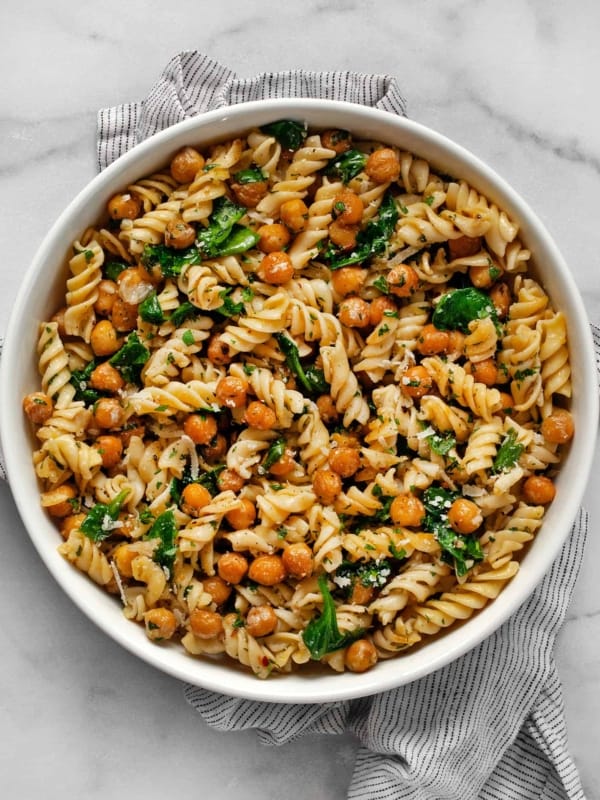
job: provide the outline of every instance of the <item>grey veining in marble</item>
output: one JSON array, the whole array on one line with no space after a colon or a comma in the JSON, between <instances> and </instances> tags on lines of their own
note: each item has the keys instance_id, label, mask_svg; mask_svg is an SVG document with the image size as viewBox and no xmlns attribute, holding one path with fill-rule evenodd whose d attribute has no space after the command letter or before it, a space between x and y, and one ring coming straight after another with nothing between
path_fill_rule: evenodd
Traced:
<instances>
[{"instance_id":1,"label":"grey veining in marble","mask_svg":"<svg viewBox=\"0 0 600 800\"><path fill-rule=\"evenodd\" d=\"M182 49L201 49L244 75L289 68L344 69L395 74L404 88L410 116L457 140L493 166L533 206L552 233L572 269L591 318L600 322L598 194L600 186L600 112L598 104L600 5L594 0L566 4L552 0L471 1L311 0L291 5L272 0L202 4L188 0L159 4L142 0L87 2L21 0L0 6L0 179L2 183L0 333L5 325L23 272L51 223L94 173L96 109L143 97L171 56ZM204 726L183 699L179 683L135 659L94 627L72 604L47 573L20 524L7 486L0 484L0 586L4 644L0 665L1 795L12 800L124 797L151 800L167 796L259 799L293 795L298 800L341 800L349 783L355 748L350 736L325 741L317 736L277 749L260 747L253 733L218 734ZM563 686L571 746L589 798L600 798L597 750L600 739L600 597L597 588L599 498L597 477L593 476L585 496L592 523L587 555L556 653Z\"/></svg>"}]
</instances>

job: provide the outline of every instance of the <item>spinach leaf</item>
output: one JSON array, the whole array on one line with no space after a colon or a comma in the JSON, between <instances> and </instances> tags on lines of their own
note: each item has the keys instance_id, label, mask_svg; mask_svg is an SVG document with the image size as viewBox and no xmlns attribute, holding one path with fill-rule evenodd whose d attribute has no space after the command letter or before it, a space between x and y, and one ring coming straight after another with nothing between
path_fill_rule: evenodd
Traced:
<instances>
[{"instance_id":1,"label":"spinach leaf","mask_svg":"<svg viewBox=\"0 0 600 800\"><path fill-rule=\"evenodd\" d=\"M279 437L272 442L268 450L260 470L263 474L269 470L285 453L286 445L286 441L284 437Z\"/></svg>"},{"instance_id":2,"label":"spinach leaf","mask_svg":"<svg viewBox=\"0 0 600 800\"><path fill-rule=\"evenodd\" d=\"M234 302L230 296L232 289L228 288L220 292L219 296L223 301L223 305L216 309L215 311L226 317L230 317L240 315L244 310L244 302Z\"/></svg>"},{"instance_id":3,"label":"spinach leaf","mask_svg":"<svg viewBox=\"0 0 600 800\"><path fill-rule=\"evenodd\" d=\"M267 179L259 167L253 166L247 169L241 170L232 175L232 179L235 183L242 184L247 184L251 183L262 182Z\"/></svg>"},{"instance_id":4,"label":"spinach leaf","mask_svg":"<svg viewBox=\"0 0 600 800\"><path fill-rule=\"evenodd\" d=\"M445 457L452 449L456 447L457 442L453 434L449 432L443 433L434 433L426 438L429 443L432 451L437 454Z\"/></svg>"},{"instance_id":5,"label":"spinach leaf","mask_svg":"<svg viewBox=\"0 0 600 800\"><path fill-rule=\"evenodd\" d=\"M159 325L165 321L165 316L158 300L157 294L154 289L140 304L138 308L139 314L143 320L149 323Z\"/></svg>"},{"instance_id":6,"label":"spinach leaf","mask_svg":"<svg viewBox=\"0 0 600 800\"><path fill-rule=\"evenodd\" d=\"M126 264L121 262L113 261L105 264L102 269L104 277L111 280L116 281L123 270L127 268Z\"/></svg>"},{"instance_id":7,"label":"spinach leaf","mask_svg":"<svg viewBox=\"0 0 600 800\"><path fill-rule=\"evenodd\" d=\"M334 178L342 180L342 182L347 183L362 171L367 161L367 156L363 153L354 149L350 149L332 159L325 170L325 174Z\"/></svg>"},{"instance_id":8,"label":"spinach leaf","mask_svg":"<svg viewBox=\"0 0 600 800\"><path fill-rule=\"evenodd\" d=\"M435 327L441 330L458 330L465 334L469 333L469 323L476 319L491 318L497 330L501 333L501 327L494 304L486 294L472 287L459 288L443 295L437 304L432 317L432 322Z\"/></svg>"},{"instance_id":9,"label":"spinach leaf","mask_svg":"<svg viewBox=\"0 0 600 800\"><path fill-rule=\"evenodd\" d=\"M116 526L114 524L118 518L122 505L129 493L130 489L124 489L108 504L99 503L94 505L87 514L80 527L81 532L88 538L97 543L109 537Z\"/></svg>"},{"instance_id":10,"label":"spinach leaf","mask_svg":"<svg viewBox=\"0 0 600 800\"><path fill-rule=\"evenodd\" d=\"M158 266L163 278L179 276L184 265L189 264L198 264L201 260L201 254L196 246L193 245L189 248L178 250L160 244L158 245L145 245L141 258L141 263L150 270Z\"/></svg>"},{"instance_id":11,"label":"spinach leaf","mask_svg":"<svg viewBox=\"0 0 600 800\"><path fill-rule=\"evenodd\" d=\"M185 301L175 308L169 317L169 321L173 323L178 328L184 321L193 316L196 316L201 310L188 301Z\"/></svg>"},{"instance_id":12,"label":"spinach leaf","mask_svg":"<svg viewBox=\"0 0 600 800\"><path fill-rule=\"evenodd\" d=\"M184 470L181 478L173 478L170 485L170 491L171 497L176 504L181 503L181 495L184 488L191 483L197 483L205 487L213 497L221 491L218 485L218 477L225 468L225 465L220 465L212 469L203 472L195 478L192 478L189 466Z\"/></svg>"},{"instance_id":13,"label":"spinach leaf","mask_svg":"<svg viewBox=\"0 0 600 800\"><path fill-rule=\"evenodd\" d=\"M318 394L324 394L328 392L330 387L325 378L323 371L317 368L312 365L304 369L301 363L298 348L292 339L282 333L276 333L275 337L284 356L288 367L298 378L305 390L309 395Z\"/></svg>"},{"instance_id":14,"label":"spinach leaf","mask_svg":"<svg viewBox=\"0 0 600 800\"><path fill-rule=\"evenodd\" d=\"M77 401L83 401L86 405L90 405L94 403L101 397L101 393L89 386L89 382L91 374L97 365L93 359L81 370L74 370L71 375L70 383L74 386L76 392L74 399Z\"/></svg>"},{"instance_id":15,"label":"spinach leaf","mask_svg":"<svg viewBox=\"0 0 600 800\"><path fill-rule=\"evenodd\" d=\"M109 359L109 363L113 366L117 367L127 382L134 383L139 381L141 369L150 357L150 352L141 342L135 330L127 338L123 346Z\"/></svg>"},{"instance_id":16,"label":"spinach leaf","mask_svg":"<svg viewBox=\"0 0 600 800\"><path fill-rule=\"evenodd\" d=\"M423 524L423 529L434 534L442 550L442 557L453 564L457 576L461 577L465 575L476 561L483 561L483 554L479 541L475 536L458 534L451 527L448 521L448 511L454 500L461 496L456 492L446 490L441 487L431 486L423 494L422 500L426 510L426 514Z\"/></svg>"},{"instance_id":17,"label":"spinach leaf","mask_svg":"<svg viewBox=\"0 0 600 800\"><path fill-rule=\"evenodd\" d=\"M514 429L510 428L499 448L493 463L492 472L497 473L507 471L515 465L525 449L523 444L517 442L517 435Z\"/></svg>"},{"instance_id":18,"label":"spinach leaf","mask_svg":"<svg viewBox=\"0 0 600 800\"><path fill-rule=\"evenodd\" d=\"M237 224L247 211L244 207L234 203L226 197L221 197L214 203L213 212L210 217L208 226L199 232L197 238L197 244L204 255L211 258L221 255L230 255L244 252L254 246L261 237L249 228Z\"/></svg>"},{"instance_id":19,"label":"spinach leaf","mask_svg":"<svg viewBox=\"0 0 600 800\"><path fill-rule=\"evenodd\" d=\"M329 248L324 255L329 261L331 270L362 262L375 255L379 255L385 252L390 238L394 230L399 214L396 203L392 195L388 192L381 203L377 217L368 221L366 226L358 234L355 248L349 253L340 252L335 248Z\"/></svg>"},{"instance_id":20,"label":"spinach leaf","mask_svg":"<svg viewBox=\"0 0 600 800\"><path fill-rule=\"evenodd\" d=\"M160 543L153 553L153 560L160 565L172 571L173 564L177 553L176 537L177 531L173 510L169 509L157 517L145 537L147 539L152 539L156 538L160 539Z\"/></svg>"},{"instance_id":21,"label":"spinach leaf","mask_svg":"<svg viewBox=\"0 0 600 800\"><path fill-rule=\"evenodd\" d=\"M305 124L292 120L283 119L265 125L260 128L262 132L274 137L282 146L285 149L294 151L300 148L307 136L307 128Z\"/></svg>"},{"instance_id":22,"label":"spinach leaf","mask_svg":"<svg viewBox=\"0 0 600 800\"><path fill-rule=\"evenodd\" d=\"M309 623L302 633L302 638L310 652L312 660L319 660L326 654L347 646L362 635L364 629L359 629L344 634L340 633L337 623L335 604L328 587L327 578L321 574L318 578L318 585L323 598L323 607L321 615Z\"/></svg>"}]
</instances>

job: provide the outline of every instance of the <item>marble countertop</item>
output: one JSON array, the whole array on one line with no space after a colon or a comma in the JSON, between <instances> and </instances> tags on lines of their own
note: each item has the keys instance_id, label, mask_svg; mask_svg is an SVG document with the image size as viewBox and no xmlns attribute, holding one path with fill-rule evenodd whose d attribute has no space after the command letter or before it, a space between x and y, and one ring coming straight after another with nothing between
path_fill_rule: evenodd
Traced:
<instances>
[{"instance_id":1,"label":"marble countertop","mask_svg":"<svg viewBox=\"0 0 600 800\"><path fill-rule=\"evenodd\" d=\"M1 4L0 17L3 43L0 52L0 175L2 179L0 333L4 329L22 274L51 222L95 172L95 123L97 109L144 97L171 56L183 49L200 49L247 77L266 69L343 69L394 74L404 89L410 116L462 143L503 175L536 210L553 235L575 275L591 319L600 322L600 282L598 275L597 197L600 186L600 112L597 102L597 77L600 72L600 5L594 0L569 5L553 0L407 3L402 0L312 0L290 5L271 0L204 4L183 0L169 4L107 0L102 3L25 0ZM308 738L278 749L261 747L254 733L219 734L207 728L183 699L181 684L135 659L89 623L58 587L37 556L19 520L6 484L0 485L0 562L4 566L0 589L4 642L0 671L0 777L7 796L17 800L116 797L161 797L272 798L292 793L297 800L338 800L345 796L355 752L353 738ZM570 743L588 798L600 798L597 750L600 737L600 596L597 590L599 496L594 476L585 495L592 522L587 555L555 654L563 684Z\"/></svg>"}]
</instances>

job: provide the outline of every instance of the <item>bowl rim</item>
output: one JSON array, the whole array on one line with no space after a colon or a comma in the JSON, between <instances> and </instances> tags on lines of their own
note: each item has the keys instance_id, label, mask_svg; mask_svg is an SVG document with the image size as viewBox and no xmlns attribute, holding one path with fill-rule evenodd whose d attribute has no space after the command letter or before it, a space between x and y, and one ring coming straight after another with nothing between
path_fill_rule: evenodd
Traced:
<instances>
[{"instance_id":1,"label":"bowl rim","mask_svg":"<svg viewBox=\"0 0 600 800\"><path fill-rule=\"evenodd\" d=\"M444 667L473 648L497 630L532 593L554 561L566 539L582 499L593 461L598 420L598 395L592 338L583 301L574 279L551 236L528 203L489 165L458 143L420 123L383 110L342 101L278 98L219 108L185 120L155 134L133 147L91 180L65 207L41 242L21 282L6 332L4 352L0 364L0 433L11 490L22 521L41 559L64 591L95 624L126 649L167 674L203 688L246 699L286 703L331 702L366 696L409 683ZM460 177L470 181L471 174L491 189L528 230L528 237L540 242L550 256L552 277L561 285L569 311L569 336L577 345L578 378L581 395L577 397L587 434L574 439L571 463L576 459L579 482L569 486L568 497L552 511L552 523L543 552L538 547L536 560L525 558L517 575L494 601L460 627L454 626L415 651L379 663L375 669L365 673L328 673L304 677L301 671L260 681L250 671L242 673L223 662L217 663L180 654L170 647L159 647L133 633L140 628L125 620L127 628L117 625L103 603L96 603L98 593L106 594L57 554L56 530L50 521L40 525L40 511L32 508L31 493L22 479L26 455L31 466L31 449L24 453L21 408L13 377L22 366L22 333L26 329L29 301L54 248L72 244L64 235L92 199L108 195L143 172L135 172L146 161L156 161L156 168L168 160L168 149L175 150L192 139L213 141L284 116L304 117L313 126L319 116L346 121L346 128L379 128L420 143L422 148L405 147L430 161L436 160L422 152L427 149L465 165ZM24 456L20 464L13 454ZM219 127L229 132L219 136ZM329 121L319 127L333 126ZM121 176L132 173L127 181Z\"/></svg>"}]
</instances>

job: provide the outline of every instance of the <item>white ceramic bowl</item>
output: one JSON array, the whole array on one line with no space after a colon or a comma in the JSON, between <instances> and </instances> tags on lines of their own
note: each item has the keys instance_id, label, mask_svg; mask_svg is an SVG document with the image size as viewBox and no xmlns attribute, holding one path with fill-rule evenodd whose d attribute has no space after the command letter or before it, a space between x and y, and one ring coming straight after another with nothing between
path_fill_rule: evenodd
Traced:
<instances>
[{"instance_id":1,"label":"white ceramic bowl","mask_svg":"<svg viewBox=\"0 0 600 800\"><path fill-rule=\"evenodd\" d=\"M380 111L343 103L314 100L275 100L248 103L207 113L179 124L140 144L95 178L69 205L47 235L24 278L8 328L1 367L0 398L0 428L11 488L26 529L48 569L75 603L112 638L144 660L177 678L226 694L277 702L322 702L364 696L413 681L445 665L474 647L503 623L532 592L559 553L580 504L593 458L598 411L595 363L586 313L572 276L547 231L527 204L492 170L460 146L414 122ZM107 200L124 186L164 165L183 144L202 145L280 118L304 119L309 126L346 128L363 137L397 145L427 159L441 171L465 179L504 209L520 226L520 237L531 251L540 279L556 305L567 316L573 379L573 411L577 432L558 479L559 500L549 508L542 528L522 562L521 569L496 600L464 624L403 655L380 663L372 670L362 674L326 672L282 675L263 681L225 661L192 658L179 646L157 646L148 640L142 627L125 620L117 601L97 587L56 552L60 536L39 505L39 489L31 461L32 435L22 411L22 397L40 385L35 354L38 324L63 303L67 255L74 240L103 214Z\"/></svg>"}]
</instances>

